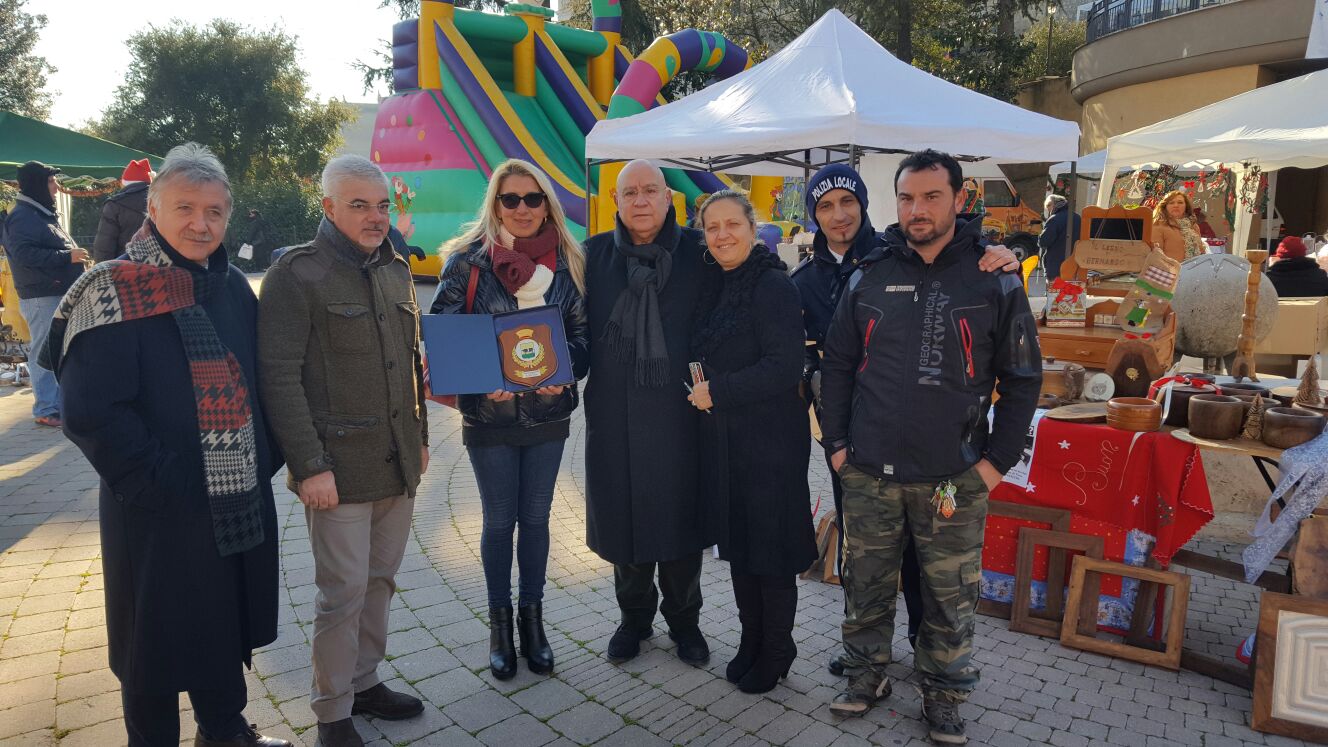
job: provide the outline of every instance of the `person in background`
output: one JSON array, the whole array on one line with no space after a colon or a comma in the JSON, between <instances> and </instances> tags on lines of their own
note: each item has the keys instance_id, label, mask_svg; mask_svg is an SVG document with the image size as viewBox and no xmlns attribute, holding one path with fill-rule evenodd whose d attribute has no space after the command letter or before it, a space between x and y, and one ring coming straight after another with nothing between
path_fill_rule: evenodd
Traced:
<instances>
[{"instance_id":1,"label":"person in background","mask_svg":"<svg viewBox=\"0 0 1328 747\"><path fill-rule=\"evenodd\" d=\"M745 195L727 190L713 193L698 211L698 222L705 234L707 271L692 334L692 358L703 365L707 380L695 385L688 398L698 410L712 414L701 418L701 485L704 497L720 520L718 541L721 559L727 559L742 632L738 652L726 668L726 678L747 693L765 693L786 675L798 652L792 635L798 595L795 577L817 559L806 467L810 454L810 434L805 402L799 394L804 342L800 327L802 303L782 261L757 242L755 210Z\"/></svg>"},{"instance_id":2,"label":"person in background","mask_svg":"<svg viewBox=\"0 0 1328 747\"><path fill-rule=\"evenodd\" d=\"M180 743L180 692L187 692L197 728L195 747L290 747L290 741L259 735L243 715L248 699L244 667L252 667L253 652L277 639L278 606L278 528L271 482L283 460L270 436L257 389L256 299L245 275L229 264L222 241L233 205L228 178L220 162L203 146L188 142L169 151L148 194L148 221L124 251L128 261L102 262L76 282L60 304L44 354L61 380L66 433L101 477L99 508L109 664L119 683L127 743L133 747L176 745Z\"/></svg>"},{"instance_id":3,"label":"person in background","mask_svg":"<svg viewBox=\"0 0 1328 747\"><path fill-rule=\"evenodd\" d=\"M1049 283L1060 276L1060 267L1066 258L1066 237L1069 233L1071 244L1079 238L1081 229L1081 219L1079 215L1070 211L1068 201L1065 197L1055 194L1048 194L1044 202L1044 214L1046 221L1038 238L1039 256L1039 264L1044 270L1046 279Z\"/></svg>"},{"instance_id":4,"label":"person in background","mask_svg":"<svg viewBox=\"0 0 1328 747\"><path fill-rule=\"evenodd\" d=\"M362 747L351 715L363 714L389 720L415 718L424 711L420 698L388 688L377 671L387 652L389 609L410 531L416 491L429 460L418 309L410 271L388 241L389 181L378 166L360 155L342 155L329 161L321 177L324 217L312 242L287 251L265 274L260 295L258 330L261 391L275 437L288 459L288 486L304 504L318 590L312 639L313 679L310 704L318 723L318 737L324 747Z\"/></svg>"},{"instance_id":5,"label":"person in background","mask_svg":"<svg viewBox=\"0 0 1328 747\"><path fill-rule=\"evenodd\" d=\"M500 390L484 395L458 395L457 406L463 418L462 435L479 487L483 512L481 554L488 596L490 635L490 670L495 678L506 681L517 673L517 654L513 639L512 583L513 532L519 528L516 552L519 576L517 627L529 669L536 674L552 674L555 662L541 620L549 545L549 518L555 484L578 395L576 384L543 387L520 395ZM502 163L493 173L477 220L444 247L447 259L430 311L435 314L479 313L491 314L556 304L561 311L575 378L584 378L589 362L589 338L584 306L585 260L578 242L569 232L565 215L548 178L530 163L514 159Z\"/></svg>"},{"instance_id":6,"label":"person in background","mask_svg":"<svg viewBox=\"0 0 1328 747\"><path fill-rule=\"evenodd\" d=\"M58 187L55 177L61 170L36 161L29 161L18 168L19 194L14 208L5 222L5 248L19 301L19 308L31 334L28 366L34 395L32 412L36 425L61 428L60 386L54 373L37 362L37 353L45 344L53 316L64 294L83 271L89 253L78 246L60 225L55 203Z\"/></svg>"},{"instance_id":7,"label":"person in background","mask_svg":"<svg viewBox=\"0 0 1328 747\"><path fill-rule=\"evenodd\" d=\"M1161 247L1164 254L1173 259L1181 262L1192 257L1207 253L1207 247L1199 233L1195 220L1194 210L1188 194L1182 190L1173 190L1165 195L1155 206L1153 214L1153 243Z\"/></svg>"},{"instance_id":8,"label":"person in background","mask_svg":"<svg viewBox=\"0 0 1328 747\"><path fill-rule=\"evenodd\" d=\"M133 160L128 164L121 177L122 188L107 199L103 206L99 223L93 245L92 256L96 263L120 257L129 242L142 225L147 214L147 194L154 174L147 159Z\"/></svg>"},{"instance_id":9,"label":"person in background","mask_svg":"<svg viewBox=\"0 0 1328 747\"><path fill-rule=\"evenodd\" d=\"M915 667L923 676L923 712L933 742L965 744L965 725L958 708L979 680L972 652L988 493L1020 458L1042 380L1036 325L1017 273L983 274L972 260L982 255L979 219L962 219L962 169L952 156L927 149L902 160L894 177L900 223L885 231L885 245L862 261L869 267L845 289L827 337L823 371L823 442L844 484L845 567L843 576L847 611L841 630L851 680L830 706L834 714L859 716L892 691L889 679L900 559L907 537L913 539L923 578L923 618L915 648Z\"/></svg>"},{"instance_id":10,"label":"person in background","mask_svg":"<svg viewBox=\"0 0 1328 747\"><path fill-rule=\"evenodd\" d=\"M585 391L587 543L590 549L614 566L614 583L622 622L607 644L606 658L619 664L640 654L640 642L652 636L656 611L663 614L680 660L699 667L709 661L710 649L700 630L702 551L714 544L711 509L701 498L698 478L697 411L680 396L682 386L692 381L689 371L691 321L699 299L704 247L702 233L679 225L663 172L648 161L635 160L622 167L612 195L618 210L614 230L591 237L583 245L586 257L587 315L591 337L590 378Z\"/></svg>"},{"instance_id":11,"label":"person in background","mask_svg":"<svg viewBox=\"0 0 1328 747\"><path fill-rule=\"evenodd\" d=\"M1280 298L1328 296L1328 274L1320 267L1315 259L1307 256L1307 249L1302 239L1298 236L1288 236L1283 238L1270 262L1266 275L1273 284Z\"/></svg>"}]
</instances>

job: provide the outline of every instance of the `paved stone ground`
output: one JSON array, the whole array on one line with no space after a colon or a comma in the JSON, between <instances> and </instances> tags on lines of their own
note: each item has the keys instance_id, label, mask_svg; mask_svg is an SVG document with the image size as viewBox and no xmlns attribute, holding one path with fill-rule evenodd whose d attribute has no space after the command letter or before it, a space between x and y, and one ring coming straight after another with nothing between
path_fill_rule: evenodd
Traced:
<instances>
[{"instance_id":1,"label":"paved stone ground","mask_svg":"<svg viewBox=\"0 0 1328 747\"><path fill-rule=\"evenodd\" d=\"M661 623L640 657L624 666L610 665L601 653L617 621L610 568L584 547L582 423L576 421L560 475L551 522L553 536L545 610L558 667L555 677L537 678L524 669L509 683L495 682L487 673L486 601L479 557L480 509L473 475L460 443L458 422L452 411L433 407L434 461L424 483L392 613L386 678L392 686L417 692L427 703L423 717L406 722L356 721L374 745L766 745L924 745L918 693L906 684L863 719L838 720L825 707L840 681L823 667L836 645L843 598L838 587L802 582L796 636L801 653L789 678L766 697L741 694L721 674L738 641L737 621L724 563L706 560L702 627L712 642L712 665L698 670L678 662ZM0 387L0 745L123 745L117 681L107 669L95 475L76 449L53 430L36 428L29 419L30 391ZM1056 642L1009 632L1003 621L980 617L975 643L984 681L964 709L973 743L1012 747L1031 744L1219 747L1244 744L1300 744L1248 730L1249 693L1192 673L1173 673L1063 648ZM312 746L316 735L307 701L310 677L308 645L315 589L302 507L277 479L283 582L279 640L256 656L247 715L265 731ZM1251 629L1256 601L1251 588L1203 577L1196 579L1189 635L1223 656ZM906 643L897 637L895 675L910 681L912 658ZM814 494L830 495L825 468L815 457L808 468ZM186 743L192 736L187 699L181 699Z\"/></svg>"}]
</instances>

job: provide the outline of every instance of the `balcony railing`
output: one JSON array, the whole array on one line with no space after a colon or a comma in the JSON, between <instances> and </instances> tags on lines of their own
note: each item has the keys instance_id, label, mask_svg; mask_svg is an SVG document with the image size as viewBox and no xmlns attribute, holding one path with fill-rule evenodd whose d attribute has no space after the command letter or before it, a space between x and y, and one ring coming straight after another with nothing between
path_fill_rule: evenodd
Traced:
<instances>
[{"instance_id":1,"label":"balcony railing","mask_svg":"<svg viewBox=\"0 0 1328 747\"><path fill-rule=\"evenodd\" d=\"M1235 2L1240 0L1097 0L1089 13L1086 38L1089 43L1108 35L1167 17L1202 9L1207 7Z\"/></svg>"}]
</instances>

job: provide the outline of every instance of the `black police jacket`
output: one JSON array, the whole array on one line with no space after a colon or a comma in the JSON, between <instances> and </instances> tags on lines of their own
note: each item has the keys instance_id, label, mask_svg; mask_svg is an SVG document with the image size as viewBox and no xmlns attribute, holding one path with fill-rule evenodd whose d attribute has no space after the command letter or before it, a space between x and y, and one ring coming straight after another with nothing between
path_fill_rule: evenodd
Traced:
<instances>
[{"instance_id":1,"label":"black police jacket","mask_svg":"<svg viewBox=\"0 0 1328 747\"><path fill-rule=\"evenodd\" d=\"M1035 323L1017 273L987 273L979 269L981 221L958 219L955 236L929 266L910 248L897 224L883 234L885 245L861 261L867 267L849 279L827 337L822 369L823 442L830 454L849 448L848 461L867 473L899 482L928 482L956 476L984 457L1003 473L1019 461L1040 388L1041 366ZM993 426L987 425L993 390L999 393Z\"/></svg>"}]
</instances>

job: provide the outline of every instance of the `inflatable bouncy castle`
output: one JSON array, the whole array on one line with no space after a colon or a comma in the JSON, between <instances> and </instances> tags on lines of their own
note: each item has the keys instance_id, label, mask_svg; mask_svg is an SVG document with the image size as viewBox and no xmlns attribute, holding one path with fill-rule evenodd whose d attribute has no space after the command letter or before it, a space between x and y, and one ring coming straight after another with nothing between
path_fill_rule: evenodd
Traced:
<instances>
[{"instance_id":1,"label":"inflatable bouncy castle","mask_svg":"<svg viewBox=\"0 0 1328 747\"><path fill-rule=\"evenodd\" d=\"M602 204L595 193L601 175L598 166L586 167L584 137L599 119L632 115L665 102L659 91L680 72L695 69L725 79L750 65L747 53L719 34L689 29L658 39L637 59L620 44L621 10L616 0L593 0L594 30L577 29L552 22L553 11L539 6L508 4L501 15L457 8L448 0L422 0L420 17L394 25L392 41L394 95L380 102L369 156L391 177L395 224L411 244L424 248L427 258L411 261L415 274L436 276L442 268L437 248L475 216L493 166L510 157L529 161L547 173L574 229L583 232L602 222L614 210L605 190ZM665 171L678 202L690 213L699 197L730 185L723 178L707 172ZM606 165L603 177L610 179L617 169Z\"/></svg>"}]
</instances>

